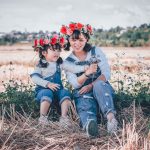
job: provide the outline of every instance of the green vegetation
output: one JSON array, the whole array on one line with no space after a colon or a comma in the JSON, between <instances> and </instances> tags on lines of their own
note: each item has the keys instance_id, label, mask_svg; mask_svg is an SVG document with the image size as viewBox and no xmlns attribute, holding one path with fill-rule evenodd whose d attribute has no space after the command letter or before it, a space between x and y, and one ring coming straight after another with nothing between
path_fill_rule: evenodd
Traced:
<instances>
[{"instance_id":1,"label":"green vegetation","mask_svg":"<svg viewBox=\"0 0 150 150\"><path fill-rule=\"evenodd\" d=\"M8 83L4 83L5 88L5 92L1 92L0 95L0 107L6 107L8 111L10 107L10 105L14 104L15 110L18 112L23 114L25 112L28 114L32 114L33 117L37 117L38 114L39 116L39 108L38 104L34 101L34 87L31 85L25 85L22 83L18 83L12 80L11 79ZM150 112L148 111L150 108L150 91L149 86L150 88L150 83L143 82L143 80L139 81L134 81L130 78L127 79L131 81L129 84L125 85L125 82L127 81L120 80L115 81L115 84L116 82L118 86L116 90L115 99L115 104L118 111L120 111L125 108L128 107L135 101L136 105L140 105L143 107L146 114L146 115L150 115ZM66 80L64 84L68 85L67 82Z\"/></svg>"},{"instance_id":2,"label":"green vegetation","mask_svg":"<svg viewBox=\"0 0 150 150\"><path fill-rule=\"evenodd\" d=\"M39 108L37 104L34 100L34 95L33 86L31 85L27 85L29 86L22 84L24 83L19 83L13 80L11 80L7 83L3 83L3 84L5 88L5 92L1 92L0 95L0 107L3 108L5 107L8 112L13 109L12 108L12 106L14 110L22 114L24 113L24 112L28 114L32 114L33 117L36 117L37 114L38 116Z\"/></svg>"},{"instance_id":3,"label":"green vegetation","mask_svg":"<svg viewBox=\"0 0 150 150\"><path fill-rule=\"evenodd\" d=\"M138 27L134 26L135 27L129 27L125 29L121 27L118 26L114 28L112 28L108 30L99 29L95 29L94 34L94 35L91 40L91 43L98 46L122 46L129 47L146 46L150 46L150 25L146 24L144 24Z\"/></svg>"},{"instance_id":4,"label":"green vegetation","mask_svg":"<svg viewBox=\"0 0 150 150\"><path fill-rule=\"evenodd\" d=\"M93 44L99 46L122 46L129 47L146 46L150 46L150 24L143 24L138 27L135 26L131 27L123 28L119 26L107 30L101 29L94 29L94 34L90 41ZM46 33L46 34L50 33L48 31L44 32L42 31L29 33L29 32L12 31L12 32L5 34L1 35L0 38L0 45L14 44L17 43L28 43L33 42L33 40L37 37Z\"/></svg>"}]
</instances>

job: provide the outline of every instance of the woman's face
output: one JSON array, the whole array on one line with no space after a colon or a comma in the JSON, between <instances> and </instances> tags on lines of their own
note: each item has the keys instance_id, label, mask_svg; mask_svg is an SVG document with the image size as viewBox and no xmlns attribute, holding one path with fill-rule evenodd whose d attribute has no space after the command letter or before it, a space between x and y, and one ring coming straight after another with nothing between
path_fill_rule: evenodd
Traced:
<instances>
[{"instance_id":1,"label":"woman's face","mask_svg":"<svg viewBox=\"0 0 150 150\"><path fill-rule=\"evenodd\" d=\"M60 50L55 50L55 51L51 48L49 48L48 51L43 53L43 54L45 57L45 58L47 61L56 62L60 56Z\"/></svg>"},{"instance_id":2,"label":"woman's face","mask_svg":"<svg viewBox=\"0 0 150 150\"><path fill-rule=\"evenodd\" d=\"M69 39L70 44L72 49L73 49L74 52L78 52L83 51L83 49L87 41L87 40L83 34L81 33L79 37L79 39L73 39L71 36Z\"/></svg>"}]
</instances>

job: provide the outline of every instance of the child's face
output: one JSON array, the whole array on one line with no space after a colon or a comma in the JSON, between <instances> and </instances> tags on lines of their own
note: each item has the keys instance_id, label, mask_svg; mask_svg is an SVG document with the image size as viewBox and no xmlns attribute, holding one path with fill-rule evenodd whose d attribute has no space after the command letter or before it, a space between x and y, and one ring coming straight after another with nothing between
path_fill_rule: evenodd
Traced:
<instances>
[{"instance_id":1,"label":"child's face","mask_svg":"<svg viewBox=\"0 0 150 150\"><path fill-rule=\"evenodd\" d=\"M47 61L56 62L60 56L60 50L55 50L55 51L51 48L49 48L48 51L43 54L45 57L45 58Z\"/></svg>"}]
</instances>

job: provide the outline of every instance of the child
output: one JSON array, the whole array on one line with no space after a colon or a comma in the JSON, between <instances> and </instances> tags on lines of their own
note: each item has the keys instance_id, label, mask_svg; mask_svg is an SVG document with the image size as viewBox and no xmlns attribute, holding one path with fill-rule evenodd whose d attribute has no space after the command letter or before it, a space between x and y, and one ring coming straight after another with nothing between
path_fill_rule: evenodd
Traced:
<instances>
[{"instance_id":1,"label":"child","mask_svg":"<svg viewBox=\"0 0 150 150\"><path fill-rule=\"evenodd\" d=\"M51 106L52 101L57 100L59 103L61 107L61 112L60 123L64 126L71 126L70 121L67 116L68 108L69 108L71 103L70 92L63 87L61 79L61 70L64 69L71 72L75 73L84 72L85 67L83 66L79 67L79 66L76 67L73 63L63 62L62 58L60 56L60 52L63 47L64 47L65 43L66 40L58 34L54 34L50 37L38 40L36 39L34 42L34 46L35 50L39 53L39 58L40 58L39 62L36 66L34 71L31 75L33 82L37 85L35 90L36 94L36 100L41 103L40 104L40 114L39 123L42 124L48 124L47 115L49 110L50 104Z\"/></svg>"}]
</instances>

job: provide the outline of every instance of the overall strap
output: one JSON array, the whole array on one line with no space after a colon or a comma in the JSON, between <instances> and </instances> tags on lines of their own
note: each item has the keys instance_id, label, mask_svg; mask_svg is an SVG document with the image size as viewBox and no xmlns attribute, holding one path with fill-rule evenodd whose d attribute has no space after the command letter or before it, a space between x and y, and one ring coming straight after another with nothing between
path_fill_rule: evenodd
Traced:
<instances>
[{"instance_id":1,"label":"overall strap","mask_svg":"<svg viewBox=\"0 0 150 150\"><path fill-rule=\"evenodd\" d=\"M97 48L95 47L96 46L92 47L91 52L91 56L94 57L96 56L95 49Z\"/></svg>"},{"instance_id":2,"label":"overall strap","mask_svg":"<svg viewBox=\"0 0 150 150\"><path fill-rule=\"evenodd\" d=\"M56 63L56 72L61 72L60 69L60 64Z\"/></svg>"},{"instance_id":3,"label":"overall strap","mask_svg":"<svg viewBox=\"0 0 150 150\"><path fill-rule=\"evenodd\" d=\"M67 57L66 60L70 62L74 63L76 60L70 57Z\"/></svg>"},{"instance_id":4,"label":"overall strap","mask_svg":"<svg viewBox=\"0 0 150 150\"><path fill-rule=\"evenodd\" d=\"M78 61L80 62L75 62L76 65L81 65L81 66L85 65L89 65L89 61Z\"/></svg>"}]
</instances>

